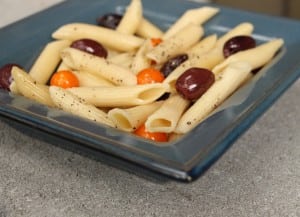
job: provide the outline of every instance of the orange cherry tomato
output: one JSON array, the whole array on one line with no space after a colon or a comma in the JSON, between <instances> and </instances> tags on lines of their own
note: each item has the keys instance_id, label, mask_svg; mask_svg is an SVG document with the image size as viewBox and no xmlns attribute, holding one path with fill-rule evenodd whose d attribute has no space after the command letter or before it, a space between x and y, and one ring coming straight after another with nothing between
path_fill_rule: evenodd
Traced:
<instances>
[{"instance_id":1,"label":"orange cherry tomato","mask_svg":"<svg viewBox=\"0 0 300 217\"><path fill-rule=\"evenodd\" d=\"M162 42L162 39L160 38L151 38L151 42L153 47L157 46L158 45Z\"/></svg>"},{"instance_id":2,"label":"orange cherry tomato","mask_svg":"<svg viewBox=\"0 0 300 217\"><path fill-rule=\"evenodd\" d=\"M146 139L152 140L158 142L167 142L168 140L168 135L167 133L159 132L148 132L146 129L145 124L143 124L136 130L134 132L135 135L142 137Z\"/></svg>"},{"instance_id":3,"label":"orange cherry tomato","mask_svg":"<svg viewBox=\"0 0 300 217\"><path fill-rule=\"evenodd\" d=\"M164 80L164 75L159 71L153 68L148 68L144 69L137 74L137 83L140 84L160 83Z\"/></svg>"},{"instance_id":4,"label":"orange cherry tomato","mask_svg":"<svg viewBox=\"0 0 300 217\"><path fill-rule=\"evenodd\" d=\"M64 88L78 87L79 85L79 81L75 74L71 71L67 70L64 70L56 72L52 75L50 82L50 85L54 86L58 86Z\"/></svg>"}]
</instances>

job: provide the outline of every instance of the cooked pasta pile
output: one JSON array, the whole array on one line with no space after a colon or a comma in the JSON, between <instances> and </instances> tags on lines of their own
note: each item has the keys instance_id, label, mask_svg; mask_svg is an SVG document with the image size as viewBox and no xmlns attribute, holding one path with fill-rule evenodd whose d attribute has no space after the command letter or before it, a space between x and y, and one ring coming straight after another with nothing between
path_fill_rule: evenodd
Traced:
<instances>
[{"instance_id":1,"label":"cooked pasta pile","mask_svg":"<svg viewBox=\"0 0 300 217\"><path fill-rule=\"evenodd\" d=\"M168 135L180 135L189 132L202 121L245 82L253 76L252 71L262 67L269 62L283 45L283 39L274 39L252 48L237 52L228 57L224 57L223 51L225 43L233 37L253 35L254 26L250 23L241 23L221 36L214 35L206 35L202 24L211 19L220 12L218 8L206 6L185 11L167 30L163 31L148 20L143 15L143 9L141 0L132 0L123 15L121 20L116 29L111 29L97 25L82 23L69 23L60 27L52 34L53 40L46 45L28 73L16 66L12 69L13 82L10 87L12 93L19 94L51 107L54 107L108 126L118 128L124 131L133 133L144 124L146 132L153 133L164 133ZM201 96L193 100L183 97L176 88L176 81L190 68L197 68L210 70L214 77L214 81ZM160 82L153 82L142 84L138 83L138 74L145 69L151 68L159 70L168 60L182 54L187 54L187 59L175 68ZM90 39L99 43L108 51L107 57L101 57L70 46L75 40ZM63 88L49 82L54 73L63 70L69 70L79 79L79 86Z\"/></svg>"}]
</instances>

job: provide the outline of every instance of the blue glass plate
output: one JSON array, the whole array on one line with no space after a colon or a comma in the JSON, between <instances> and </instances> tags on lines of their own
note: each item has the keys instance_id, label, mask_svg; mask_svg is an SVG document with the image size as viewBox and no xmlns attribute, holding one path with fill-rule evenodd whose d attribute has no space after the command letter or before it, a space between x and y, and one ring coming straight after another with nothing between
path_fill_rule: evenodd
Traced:
<instances>
[{"instance_id":1,"label":"blue glass plate","mask_svg":"<svg viewBox=\"0 0 300 217\"><path fill-rule=\"evenodd\" d=\"M271 106L274 102L300 75L300 61L299 57L300 43L300 23L293 20L267 16L213 5L221 9L219 14L204 25L207 34L216 33L220 35L242 22L252 22L255 27L255 37L260 42L269 40L274 37L284 38L285 45L273 61L261 70L253 80L233 95L222 105L222 109L211 116L186 135L174 141L161 145L139 138L127 133L91 122L57 110L51 109L20 96L16 96L4 91L0 90L0 114L6 118L10 118L31 127L36 128L60 138L66 139L106 154L111 155L143 167L180 180L191 181L196 179L224 153L230 146L264 111ZM109 12L123 12L129 1L117 0L91 0L87 1L74 0L64 2L9 26L0 29L0 66L11 61L22 65L25 69L29 69L31 65L45 44L51 40L51 33L61 25L71 22L83 22L95 24L97 17ZM189 2L181 0L152 0L143 2L144 8L144 15L155 24L165 29L173 22L187 9L201 6L205 4Z\"/></svg>"}]
</instances>

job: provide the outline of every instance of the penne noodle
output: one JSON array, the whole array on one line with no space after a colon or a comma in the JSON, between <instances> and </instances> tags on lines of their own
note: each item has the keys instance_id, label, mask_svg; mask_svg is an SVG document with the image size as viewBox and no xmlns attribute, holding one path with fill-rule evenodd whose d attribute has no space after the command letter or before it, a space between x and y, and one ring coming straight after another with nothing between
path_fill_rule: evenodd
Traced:
<instances>
[{"instance_id":1,"label":"penne noodle","mask_svg":"<svg viewBox=\"0 0 300 217\"><path fill-rule=\"evenodd\" d=\"M118 55L125 52L122 51L119 51L111 49L107 47L106 46L107 54L107 58L113 58L113 57ZM130 54L130 51L129 52Z\"/></svg>"},{"instance_id":2,"label":"penne noodle","mask_svg":"<svg viewBox=\"0 0 300 217\"><path fill-rule=\"evenodd\" d=\"M225 61L218 65L212 70L215 74L219 73L230 64L236 62L248 62L251 66L252 70L259 68L263 66L272 59L278 50L282 47L283 43L284 43L282 39L275 39L254 48L243 51L241 51L228 57Z\"/></svg>"},{"instance_id":3,"label":"penne noodle","mask_svg":"<svg viewBox=\"0 0 300 217\"><path fill-rule=\"evenodd\" d=\"M135 106L127 109L117 108L111 109L108 113L108 117L116 124L117 128L118 128L127 132L132 132L142 125L147 119L149 115L150 115L155 111L161 106L163 102L161 101L158 101L144 105Z\"/></svg>"},{"instance_id":4,"label":"penne noodle","mask_svg":"<svg viewBox=\"0 0 300 217\"><path fill-rule=\"evenodd\" d=\"M162 63L174 56L185 52L185 50L191 47L197 43L204 33L203 28L199 26L197 26L193 24L188 24L184 29L168 39L163 41L158 45L151 50L150 50L146 56L157 63Z\"/></svg>"},{"instance_id":5,"label":"penne noodle","mask_svg":"<svg viewBox=\"0 0 300 217\"><path fill-rule=\"evenodd\" d=\"M17 88L17 86L15 82L15 81L12 80L12 81L9 87L10 91L11 92L15 94L20 94L20 93Z\"/></svg>"},{"instance_id":6,"label":"penne noodle","mask_svg":"<svg viewBox=\"0 0 300 217\"><path fill-rule=\"evenodd\" d=\"M246 62L235 62L235 63L228 65L220 75L219 77L211 87L190 107L183 115L180 119L176 128L173 132L180 134L186 133L193 129L197 125L202 121L227 98L242 84L248 79L251 72L251 66Z\"/></svg>"},{"instance_id":7,"label":"penne noodle","mask_svg":"<svg viewBox=\"0 0 300 217\"><path fill-rule=\"evenodd\" d=\"M54 86L50 86L49 90L51 98L57 107L67 112L69 112L75 115L86 118L93 121L107 125L112 127L116 127L115 126L111 120L107 117L107 114L94 106L86 103L85 100L81 99L68 91L68 90L58 87Z\"/></svg>"},{"instance_id":8,"label":"penne noodle","mask_svg":"<svg viewBox=\"0 0 300 217\"><path fill-rule=\"evenodd\" d=\"M136 32L137 35L146 39L153 38L162 38L163 34L164 34L162 30L161 30L156 26L153 24L148 20L144 18L141 21L139 26Z\"/></svg>"},{"instance_id":9,"label":"penne noodle","mask_svg":"<svg viewBox=\"0 0 300 217\"><path fill-rule=\"evenodd\" d=\"M12 72L12 77L14 80L17 89L19 93L20 94L28 98L40 103L48 106L53 107L54 105L50 96L49 91L49 86L37 83L29 74L25 72L21 69L17 67L13 67Z\"/></svg>"},{"instance_id":10,"label":"penne noodle","mask_svg":"<svg viewBox=\"0 0 300 217\"><path fill-rule=\"evenodd\" d=\"M131 2L128 6L124 15L116 29L116 31L120 32L121 33L132 35L136 32L140 24L143 17L142 3L141 0L131 0Z\"/></svg>"},{"instance_id":11,"label":"penne noodle","mask_svg":"<svg viewBox=\"0 0 300 217\"><path fill-rule=\"evenodd\" d=\"M159 83L154 83L152 84L139 85L131 86L127 86L105 87L79 87L69 88L68 90L79 97L85 99L89 103L94 105L98 107L118 107L142 105L154 102L166 92L168 91L168 85L163 84Z\"/></svg>"},{"instance_id":12,"label":"penne noodle","mask_svg":"<svg viewBox=\"0 0 300 217\"><path fill-rule=\"evenodd\" d=\"M173 132L178 122L178 121L185 110L186 110L190 103L189 101L184 99L180 96L176 94L172 96L171 96L166 100L164 102L162 106L151 115L150 115L145 123L145 124L147 131L152 132L164 132L169 133Z\"/></svg>"},{"instance_id":13,"label":"penne noodle","mask_svg":"<svg viewBox=\"0 0 300 217\"><path fill-rule=\"evenodd\" d=\"M56 71L68 70L72 71L73 70L62 61L61 62L57 68Z\"/></svg>"},{"instance_id":14,"label":"penne noodle","mask_svg":"<svg viewBox=\"0 0 300 217\"><path fill-rule=\"evenodd\" d=\"M187 49L187 53L189 57L189 59L193 59L197 60L202 55L210 51L215 47L217 40L217 35L215 34L213 35L207 36L207 37L203 39L195 45L188 50Z\"/></svg>"},{"instance_id":15,"label":"penne noodle","mask_svg":"<svg viewBox=\"0 0 300 217\"><path fill-rule=\"evenodd\" d=\"M61 56L65 64L70 67L76 70L81 71L86 71L102 77L113 83L117 85L134 85L138 82L136 76L129 70L119 66L111 63L105 59L73 48L66 48L61 52Z\"/></svg>"},{"instance_id":16,"label":"penne noodle","mask_svg":"<svg viewBox=\"0 0 300 217\"><path fill-rule=\"evenodd\" d=\"M217 8L205 6L200 8L194 9L190 9L185 12L174 24L170 26L163 36L163 39L167 39L178 33L180 31L186 26L192 23L195 25L199 26L204 23L212 17L219 12L219 9Z\"/></svg>"},{"instance_id":17,"label":"penne noodle","mask_svg":"<svg viewBox=\"0 0 300 217\"><path fill-rule=\"evenodd\" d=\"M121 33L107 28L94 25L90 24L80 23L71 23L62 26L52 33L52 37L56 39L65 39L73 41L78 39L87 38L92 39L99 42L103 45L115 50L120 51L131 51L136 49L143 43L144 39L131 35Z\"/></svg>"},{"instance_id":18,"label":"penne noodle","mask_svg":"<svg viewBox=\"0 0 300 217\"><path fill-rule=\"evenodd\" d=\"M141 45L140 49L137 51L135 56L132 61L131 66L131 71L135 74L139 74L137 73L144 69L150 67L151 63L151 61L146 57L146 53L148 52L151 47L152 49L152 45L150 40L146 40L143 45Z\"/></svg>"},{"instance_id":19,"label":"penne noodle","mask_svg":"<svg viewBox=\"0 0 300 217\"><path fill-rule=\"evenodd\" d=\"M60 51L68 46L72 43L68 40L58 40L49 43L44 47L39 56L34 63L29 72L30 76L37 82L41 84L46 84L50 78L52 74L57 67L61 60L60 55Z\"/></svg>"},{"instance_id":20,"label":"penne noodle","mask_svg":"<svg viewBox=\"0 0 300 217\"><path fill-rule=\"evenodd\" d=\"M88 72L78 71L71 71L75 74L79 81L80 86L86 87L90 87L107 86L113 86L115 85L103 78L104 77L97 76L93 74Z\"/></svg>"},{"instance_id":21,"label":"penne noodle","mask_svg":"<svg viewBox=\"0 0 300 217\"><path fill-rule=\"evenodd\" d=\"M132 62L134 57L135 57L135 53L127 52L125 53L123 53L115 55L107 59L110 62L116 65L118 65L125 68L130 69L131 65Z\"/></svg>"}]
</instances>

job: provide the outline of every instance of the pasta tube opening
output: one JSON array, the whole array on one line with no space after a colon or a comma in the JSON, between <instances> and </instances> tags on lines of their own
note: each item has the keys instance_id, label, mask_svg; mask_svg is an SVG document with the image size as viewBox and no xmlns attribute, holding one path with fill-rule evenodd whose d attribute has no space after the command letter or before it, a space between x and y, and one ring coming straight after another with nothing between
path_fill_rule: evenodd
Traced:
<instances>
[{"instance_id":1,"label":"pasta tube opening","mask_svg":"<svg viewBox=\"0 0 300 217\"><path fill-rule=\"evenodd\" d=\"M157 101L146 105L142 105L128 108L128 109L117 108L113 109L108 112L108 117L116 124L117 128L121 129L128 132L131 132L135 130L139 127L147 120L148 116L152 114L154 112L161 106L163 102L161 101Z\"/></svg>"},{"instance_id":2,"label":"pasta tube opening","mask_svg":"<svg viewBox=\"0 0 300 217\"><path fill-rule=\"evenodd\" d=\"M126 131L131 131L132 127L133 129L132 125L126 116L126 114L125 114L120 111L112 113L110 113L110 118L116 120L117 120L119 126L117 127L120 128Z\"/></svg>"},{"instance_id":3,"label":"pasta tube opening","mask_svg":"<svg viewBox=\"0 0 300 217\"><path fill-rule=\"evenodd\" d=\"M166 89L165 88L164 86L155 86L157 87L153 87L140 92L137 96L138 99L140 100L149 102L154 101L164 94Z\"/></svg>"},{"instance_id":4,"label":"pasta tube opening","mask_svg":"<svg viewBox=\"0 0 300 217\"><path fill-rule=\"evenodd\" d=\"M156 119L152 121L149 125L149 127L153 127L154 128L159 127L163 127L161 128L166 127L170 127L172 126L172 122L169 120L162 118L158 119Z\"/></svg>"}]
</instances>

